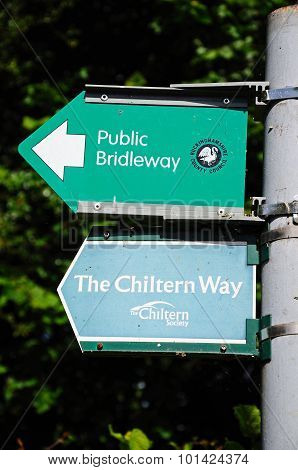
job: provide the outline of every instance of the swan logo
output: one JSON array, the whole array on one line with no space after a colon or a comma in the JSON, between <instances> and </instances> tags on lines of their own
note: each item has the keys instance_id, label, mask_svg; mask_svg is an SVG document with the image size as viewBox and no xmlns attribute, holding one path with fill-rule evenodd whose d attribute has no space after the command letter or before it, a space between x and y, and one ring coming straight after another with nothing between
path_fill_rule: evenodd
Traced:
<instances>
[{"instance_id":1,"label":"swan logo","mask_svg":"<svg viewBox=\"0 0 298 470\"><path fill-rule=\"evenodd\" d=\"M204 167L208 167L207 168L216 166L221 159L221 155L222 155L220 148L214 145L209 145L209 144L200 147L197 152L197 156L196 156L198 163Z\"/></svg>"},{"instance_id":2,"label":"swan logo","mask_svg":"<svg viewBox=\"0 0 298 470\"><path fill-rule=\"evenodd\" d=\"M212 173L216 172L220 170L226 165L227 161L228 154L225 145L221 143L218 139L210 139L202 139L196 143L193 147L191 151L191 159L192 163L195 168L203 173Z\"/></svg>"}]
</instances>

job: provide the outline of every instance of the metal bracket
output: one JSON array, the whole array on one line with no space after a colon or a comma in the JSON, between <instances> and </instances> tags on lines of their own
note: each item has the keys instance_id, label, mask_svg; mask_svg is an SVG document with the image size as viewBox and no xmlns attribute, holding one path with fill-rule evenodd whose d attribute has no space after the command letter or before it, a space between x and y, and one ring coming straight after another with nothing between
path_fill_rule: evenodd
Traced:
<instances>
[{"instance_id":1,"label":"metal bracket","mask_svg":"<svg viewBox=\"0 0 298 470\"><path fill-rule=\"evenodd\" d=\"M295 322L285 323L269 326L264 328L259 331L259 341L261 342L269 339L271 340L278 337L285 336L294 335L298 335L298 321L293 321Z\"/></svg>"},{"instance_id":2,"label":"metal bracket","mask_svg":"<svg viewBox=\"0 0 298 470\"><path fill-rule=\"evenodd\" d=\"M272 204L259 204L257 210L257 214L259 217L266 218L272 216L287 215L291 215L298 214L298 201L293 201L291 202L283 202Z\"/></svg>"},{"instance_id":3,"label":"metal bracket","mask_svg":"<svg viewBox=\"0 0 298 470\"><path fill-rule=\"evenodd\" d=\"M252 212L253 216L258 217L265 219L271 217L286 216L293 215L293 223L298 225L298 200L294 200L290 202L281 202L273 204L266 204L266 197L252 197Z\"/></svg>"},{"instance_id":4,"label":"metal bracket","mask_svg":"<svg viewBox=\"0 0 298 470\"><path fill-rule=\"evenodd\" d=\"M259 249L259 254L260 264L262 264L268 261L269 261L270 257L270 244L268 243L263 243L265 244L260 244Z\"/></svg>"},{"instance_id":5,"label":"metal bracket","mask_svg":"<svg viewBox=\"0 0 298 470\"><path fill-rule=\"evenodd\" d=\"M264 92L269 86L269 82L242 82L179 84L168 87L137 87L106 85L86 84L85 102L87 103L132 105L136 104L149 105L182 106L209 107L238 108L247 108L248 102L253 98L256 105L264 105L262 98Z\"/></svg>"},{"instance_id":6,"label":"metal bracket","mask_svg":"<svg viewBox=\"0 0 298 470\"><path fill-rule=\"evenodd\" d=\"M267 316L262 316L259 320L259 330L257 334L260 358L263 362L268 362L271 360L272 346L271 341L269 338L265 339L265 338L261 340L260 337L261 331L266 330L271 327L271 315L265 315Z\"/></svg>"},{"instance_id":7,"label":"metal bracket","mask_svg":"<svg viewBox=\"0 0 298 470\"><path fill-rule=\"evenodd\" d=\"M222 96L225 95L229 97L232 95L233 99L239 98L242 96L244 96L250 101L254 100L254 104L259 105L265 105L264 98L266 91L269 87L269 81L245 81L243 82L234 82L212 83L201 83L179 84L171 84L170 87L184 90L184 92L192 90L197 92L198 94L203 93L207 93L212 96L218 94Z\"/></svg>"},{"instance_id":8,"label":"metal bracket","mask_svg":"<svg viewBox=\"0 0 298 470\"><path fill-rule=\"evenodd\" d=\"M262 233L260 238L261 244L262 245L266 244L267 243L271 243L278 240L285 239L298 238L298 226L293 225L290 225L283 227L267 231L267 232Z\"/></svg>"},{"instance_id":9,"label":"metal bracket","mask_svg":"<svg viewBox=\"0 0 298 470\"><path fill-rule=\"evenodd\" d=\"M266 198L264 197L251 197L252 205L252 215L256 217L259 211L259 207L265 203L266 202Z\"/></svg>"},{"instance_id":10,"label":"metal bracket","mask_svg":"<svg viewBox=\"0 0 298 470\"><path fill-rule=\"evenodd\" d=\"M277 101L291 99L298 99L298 87L289 87L291 86L277 89L265 90L263 93L263 99L265 102L272 101Z\"/></svg>"},{"instance_id":11,"label":"metal bracket","mask_svg":"<svg viewBox=\"0 0 298 470\"><path fill-rule=\"evenodd\" d=\"M257 217L245 215L243 207L198 206L192 205L153 204L137 203L126 203L94 201L78 201L77 213L92 213L111 214L130 215L134 216L139 215L145 215L159 217L171 220L179 219L183 220L206 220L229 221L235 220L250 223L264 223L263 219Z\"/></svg>"}]
</instances>

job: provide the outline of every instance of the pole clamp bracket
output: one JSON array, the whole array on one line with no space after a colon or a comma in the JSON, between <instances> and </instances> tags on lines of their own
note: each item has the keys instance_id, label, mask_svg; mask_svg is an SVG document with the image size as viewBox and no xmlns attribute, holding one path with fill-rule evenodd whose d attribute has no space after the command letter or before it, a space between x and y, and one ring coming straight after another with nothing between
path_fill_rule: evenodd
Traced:
<instances>
[{"instance_id":1,"label":"pole clamp bracket","mask_svg":"<svg viewBox=\"0 0 298 470\"><path fill-rule=\"evenodd\" d=\"M266 218L272 216L276 216L297 215L298 213L298 201L293 201L291 202L283 202L272 204L262 204L258 206L258 216L262 218Z\"/></svg>"},{"instance_id":2,"label":"pole clamp bracket","mask_svg":"<svg viewBox=\"0 0 298 470\"><path fill-rule=\"evenodd\" d=\"M261 234L260 239L261 245L274 242L275 241L283 239L287 239L298 238L298 226L296 225L287 225L287 226L275 229L270 230Z\"/></svg>"},{"instance_id":3,"label":"pole clamp bracket","mask_svg":"<svg viewBox=\"0 0 298 470\"><path fill-rule=\"evenodd\" d=\"M290 202L281 202L273 204L266 204L266 198L262 197L252 197L252 210L254 215L264 219L269 217L284 216L292 215L294 216L298 216L298 199Z\"/></svg>"},{"instance_id":4,"label":"pole clamp bracket","mask_svg":"<svg viewBox=\"0 0 298 470\"><path fill-rule=\"evenodd\" d=\"M258 334L260 343L261 342L269 339L271 340L278 337L285 336L294 335L298 335L298 321L293 321L295 322L283 323L266 327L260 330Z\"/></svg>"},{"instance_id":5,"label":"pole clamp bracket","mask_svg":"<svg viewBox=\"0 0 298 470\"><path fill-rule=\"evenodd\" d=\"M290 99L298 99L298 89L297 85L296 87L288 86L290 87L286 87L277 89L264 90L263 93L263 101L267 102L274 101L278 101Z\"/></svg>"}]
</instances>

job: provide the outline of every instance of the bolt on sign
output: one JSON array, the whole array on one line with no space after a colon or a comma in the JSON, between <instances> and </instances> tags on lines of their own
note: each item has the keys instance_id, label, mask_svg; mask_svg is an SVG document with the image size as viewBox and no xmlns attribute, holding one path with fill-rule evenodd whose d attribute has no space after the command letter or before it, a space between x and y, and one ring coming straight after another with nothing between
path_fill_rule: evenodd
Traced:
<instances>
[{"instance_id":1,"label":"bolt on sign","mask_svg":"<svg viewBox=\"0 0 298 470\"><path fill-rule=\"evenodd\" d=\"M87 91L80 94L19 145L19 152L74 212L91 212L159 215L169 218L218 218L226 216L242 219L244 215L244 204L247 114L247 101L241 93L232 99L236 88L228 85L221 92L220 87L196 87L192 89L173 88L148 88L87 86Z\"/></svg>"},{"instance_id":2,"label":"bolt on sign","mask_svg":"<svg viewBox=\"0 0 298 470\"><path fill-rule=\"evenodd\" d=\"M58 292L82 351L122 352L179 353L215 353L257 355L256 340L255 297L255 265L248 265L247 244L243 242L231 243L217 243L170 241L119 241L86 239L58 287Z\"/></svg>"}]
</instances>

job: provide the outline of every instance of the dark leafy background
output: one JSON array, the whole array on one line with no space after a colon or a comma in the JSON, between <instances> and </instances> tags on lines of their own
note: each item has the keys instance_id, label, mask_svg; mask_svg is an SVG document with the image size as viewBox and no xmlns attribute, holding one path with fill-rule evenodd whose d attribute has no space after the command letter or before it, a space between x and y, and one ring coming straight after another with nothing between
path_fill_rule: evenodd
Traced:
<instances>
[{"instance_id":1,"label":"dark leafy background","mask_svg":"<svg viewBox=\"0 0 298 470\"><path fill-rule=\"evenodd\" d=\"M288 3L278 0L228 0L224 1L174 0L88 0L0 1L0 105L1 109L0 224L1 229L0 312L0 439L5 448L24 448L42 449L49 446L69 448L119 448L119 444L108 429L108 425L123 433L132 428L141 428L153 442L153 448L182 447L186 442L195 448L220 448L227 439L239 441L246 447L256 445L248 429L255 416L250 414L239 420L238 403L259 405L259 366L249 360L242 365L239 361L220 362L211 360L172 358L91 358L82 356L55 290L90 223L70 216L57 197L17 154L17 146L25 137L81 90L85 82L134 85L167 86L171 83L199 81L204 82L252 80L264 80L264 58L266 17L269 12ZM248 151L247 195L261 195L262 125L251 120ZM50 379L40 388L50 373Z\"/></svg>"}]
</instances>

